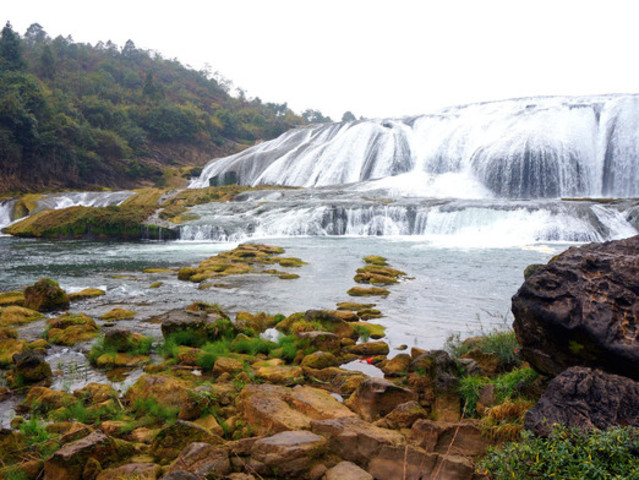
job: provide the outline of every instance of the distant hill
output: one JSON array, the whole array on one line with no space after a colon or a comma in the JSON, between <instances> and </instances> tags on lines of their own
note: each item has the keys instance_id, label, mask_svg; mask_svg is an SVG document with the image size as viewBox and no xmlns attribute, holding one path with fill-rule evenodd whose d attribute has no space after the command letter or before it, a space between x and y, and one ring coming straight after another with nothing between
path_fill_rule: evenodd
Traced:
<instances>
[{"instance_id":1,"label":"distant hill","mask_svg":"<svg viewBox=\"0 0 639 480\"><path fill-rule=\"evenodd\" d=\"M95 45L76 43L69 37L51 39L39 24L33 24L22 37L7 23L0 36L0 192L74 188L130 188L136 186L176 186L211 158L236 152L261 140L274 138L292 127L309 123L308 111L302 116L294 114L285 104L263 103L259 98L247 99L242 95L231 97L227 82L213 78L210 74L185 67L177 60L168 60L153 52L138 49L130 39L122 49L110 42Z\"/></svg>"}]
</instances>

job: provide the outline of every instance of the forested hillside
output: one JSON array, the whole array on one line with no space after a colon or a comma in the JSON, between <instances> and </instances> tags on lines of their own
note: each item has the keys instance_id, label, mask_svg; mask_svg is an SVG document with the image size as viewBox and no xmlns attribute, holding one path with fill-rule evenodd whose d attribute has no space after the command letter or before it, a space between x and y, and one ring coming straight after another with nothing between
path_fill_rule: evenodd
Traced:
<instances>
[{"instance_id":1,"label":"forested hillside","mask_svg":"<svg viewBox=\"0 0 639 480\"><path fill-rule=\"evenodd\" d=\"M174 184L213 157L235 152L258 141L275 137L294 126L307 123L311 118L294 114L285 104L264 103L259 99L246 99L242 94L231 97L227 82L214 79L209 73L186 68L177 60L167 60L157 53L139 49L129 40L122 49L110 42L95 45L75 43L70 36L51 39L39 24L32 24L21 37L7 22L0 37L0 191L30 191L47 189L108 187L121 188L154 184L158 186Z\"/></svg>"}]
</instances>

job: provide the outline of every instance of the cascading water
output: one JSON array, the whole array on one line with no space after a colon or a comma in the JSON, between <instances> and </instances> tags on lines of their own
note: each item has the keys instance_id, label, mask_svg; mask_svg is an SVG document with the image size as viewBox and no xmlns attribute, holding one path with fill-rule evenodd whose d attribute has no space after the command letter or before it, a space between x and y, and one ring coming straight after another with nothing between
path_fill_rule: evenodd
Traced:
<instances>
[{"instance_id":1,"label":"cascading water","mask_svg":"<svg viewBox=\"0 0 639 480\"><path fill-rule=\"evenodd\" d=\"M639 196L639 95L606 95L587 97L551 97L519 99L449 108L435 114L396 120L372 120L312 126L288 132L276 139L263 143L232 156L211 162L190 186L195 188L232 181L244 184L273 184L310 187L343 184L392 176L408 172L415 173L423 172L435 176L453 173L482 185L486 191L498 197L523 199L586 196Z\"/></svg>"},{"instance_id":2,"label":"cascading water","mask_svg":"<svg viewBox=\"0 0 639 480\"><path fill-rule=\"evenodd\" d=\"M564 197L639 197L639 95L604 95L578 98L562 97L528 98L447 108L435 114L395 120L371 120L311 126L297 129L232 156L210 162L190 187L236 183L253 185L268 184L308 187L304 192L269 193L268 200L261 194L248 194L226 206L214 205L193 209L201 218L182 227L182 239L238 240L274 236L329 235L379 236L408 235L424 237L428 242L462 246L508 246L550 241L565 242L586 242L621 238L636 234L638 224L635 203L628 201L613 204L559 200Z\"/></svg>"}]
</instances>

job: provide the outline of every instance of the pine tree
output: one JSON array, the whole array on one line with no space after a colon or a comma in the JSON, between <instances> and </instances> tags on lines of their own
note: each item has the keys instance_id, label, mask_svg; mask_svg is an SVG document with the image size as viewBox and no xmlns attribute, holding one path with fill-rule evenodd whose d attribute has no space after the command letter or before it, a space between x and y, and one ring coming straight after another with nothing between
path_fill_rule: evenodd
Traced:
<instances>
[{"instance_id":1,"label":"pine tree","mask_svg":"<svg viewBox=\"0 0 639 480\"><path fill-rule=\"evenodd\" d=\"M0 37L0 70L11 71L22 70L26 68L26 65L21 52L20 38L13 30L9 20L2 30Z\"/></svg>"}]
</instances>

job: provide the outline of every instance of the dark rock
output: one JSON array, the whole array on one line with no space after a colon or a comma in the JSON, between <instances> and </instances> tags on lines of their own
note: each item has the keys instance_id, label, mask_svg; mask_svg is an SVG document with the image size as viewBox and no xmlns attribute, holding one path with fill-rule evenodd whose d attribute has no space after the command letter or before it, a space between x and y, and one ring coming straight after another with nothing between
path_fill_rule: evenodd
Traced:
<instances>
[{"instance_id":1,"label":"dark rock","mask_svg":"<svg viewBox=\"0 0 639 480\"><path fill-rule=\"evenodd\" d=\"M193 335L194 338L200 338L203 344L206 339L215 339L220 331L227 328L234 329L230 321L217 313L209 313L202 311L180 310L173 310L159 316L154 319L161 322L161 330L164 338L177 333L187 332Z\"/></svg>"},{"instance_id":2,"label":"dark rock","mask_svg":"<svg viewBox=\"0 0 639 480\"><path fill-rule=\"evenodd\" d=\"M532 269L521 287L512 300L512 310L515 317L514 327L523 357L542 373L555 375L572 366L580 365L603 370L639 380L639 371L636 367L639 361L639 274L639 235L628 239L571 248L542 267Z\"/></svg>"},{"instance_id":3,"label":"dark rock","mask_svg":"<svg viewBox=\"0 0 639 480\"><path fill-rule=\"evenodd\" d=\"M49 363L45 361L45 357L43 353L35 350L28 350L21 353L18 353L13 356L14 368L14 376L15 380L22 384L30 384L43 381L48 380L52 377L52 371Z\"/></svg>"},{"instance_id":4,"label":"dark rock","mask_svg":"<svg viewBox=\"0 0 639 480\"><path fill-rule=\"evenodd\" d=\"M553 379L536 405L526 413L525 427L539 435L548 435L554 423L585 430L596 428L603 429L618 425L639 427L639 383L628 378L583 367L572 367Z\"/></svg>"},{"instance_id":5,"label":"dark rock","mask_svg":"<svg viewBox=\"0 0 639 480\"><path fill-rule=\"evenodd\" d=\"M65 291L59 287L59 284L55 281L47 278L43 278L31 286L27 287L24 291L25 300L24 301L24 307L43 312L65 310L69 308L70 302L69 298Z\"/></svg>"}]
</instances>

